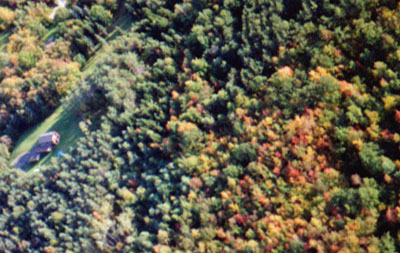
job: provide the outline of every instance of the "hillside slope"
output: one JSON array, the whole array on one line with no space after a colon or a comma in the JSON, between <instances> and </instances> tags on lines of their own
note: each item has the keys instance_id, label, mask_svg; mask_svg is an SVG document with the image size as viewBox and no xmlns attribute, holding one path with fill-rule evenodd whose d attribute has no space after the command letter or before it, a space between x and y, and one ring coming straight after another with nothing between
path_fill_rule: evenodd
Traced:
<instances>
[{"instance_id":1,"label":"hillside slope","mask_svg":"<svg viewBox=\"0 0 400 253\"><path fill-rule=\"evenodd\" d=\"M10 0L0 3L16 21L8 22L0 17L0 27L16 27L17 33L10 36L6 53L0 53L2 67L0 126L1 135L0 156L7 157L6 150L18 130L43 118L61 100L65 106L74 105L82 118L80 127L85 134L61 156L53 159L36 174L13 169L7 170L0 176L0 251L11 252L249 252L400 252L400 81L400 35L399 31L400 7L396 1L357 0L353 1L274 0L168 1L164 0L90 1L72 1L68 9L56 15L60 31L56 40L44 46L34 39L51 26L45 15L52 10L44 1L37 4L22 0L16 5ZM103 42L111 32L113 22L122 7L129 18L132 29L116 34L113 41ZM83 65L91 63L88 74L79 79ZM103 54L94 57L99 43ZM52 99L52 94L66 99Z\"/></svg>"}]
</instances>

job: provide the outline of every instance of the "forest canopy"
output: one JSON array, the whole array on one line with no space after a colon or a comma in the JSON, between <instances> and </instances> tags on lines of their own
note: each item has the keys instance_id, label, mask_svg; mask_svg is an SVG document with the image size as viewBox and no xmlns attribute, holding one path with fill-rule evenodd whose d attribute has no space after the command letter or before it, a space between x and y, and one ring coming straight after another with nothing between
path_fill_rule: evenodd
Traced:
<instances>
[{"instance_id":1,"label":"forest canopy","mask_svg":"<svg viewBox=\"0 0 400 253\"><path fill-rule=\"evenodd\" d=\"M272 0L201 0L197 1L135 0L72 0L58 8L59 1L45 0L39 1L7 0L0 4L0 251L11 252L286 252L400 252L400 79L398 72L400 65L400 5L395 1L358 0L354 1ZM24 171L13 167L10 155L26 130L43 121L59 106L70 109L79 120L83 137L70 144L70 148L37 171Z\"/></svg>"}]
</instances>

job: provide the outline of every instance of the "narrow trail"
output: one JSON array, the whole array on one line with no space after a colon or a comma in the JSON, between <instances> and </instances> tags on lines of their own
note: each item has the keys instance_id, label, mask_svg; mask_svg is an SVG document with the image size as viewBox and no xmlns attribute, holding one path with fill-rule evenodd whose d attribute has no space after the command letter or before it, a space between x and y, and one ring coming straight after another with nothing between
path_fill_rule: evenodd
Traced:
<instances>
[{"instance_id":1,"label":"narrow trail","mask_svg":"<svg viewBox=\"0 0 400 253\"><path fill-rule=\"evenodd\" d=\"M58 9L61 8L65 8L66 4L66 0L56 0L57 5L58 6L54 8L52 12L49 16L50 19L54 19L55 16Z\"/></svg>"}]
</instances>

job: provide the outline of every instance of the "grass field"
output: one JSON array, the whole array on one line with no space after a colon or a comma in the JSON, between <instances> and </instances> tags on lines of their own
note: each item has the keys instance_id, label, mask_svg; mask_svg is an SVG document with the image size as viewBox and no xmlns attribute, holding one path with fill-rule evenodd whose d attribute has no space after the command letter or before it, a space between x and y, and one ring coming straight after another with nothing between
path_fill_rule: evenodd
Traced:
<instances>
[{"instance_id":1,"label":"grass field","mask_svg":"<svg viewBox=\"0 0 400 253\"><path fill-rule=\"evenodd\" d=\"M36 144L39 137L42 134L49 131L57 131L61 136L61 138L58 146L55 147L50 153L45 156L37 163L32 166L28 166L27 169L28 170L34 167L39 167L42 165L47 164L50 160L50 158L57 155L59 151L69 151L70 147L83 135L79 127L79 123L80 119L74 115L72 111L65 109L61 106L60 106L44 121L40 123L31 129L27 130L20 138L11 156L11 161L20 155L27 152Z\"/></svg>"},{"instance_id":2,"label":"grass field","mask_svg":"<svg viewBox=\"0 0 400 253\"><path fill-rule=\"evenodd\" d=\"M10 161L12 161L19 156L31 150L32 147L36 144L39 137L42 134L49 131L57 131L61 136L60 143L48 154L40 159L40 161L26 167L26 171L33 169L38 168L49 163L52 157L56 157L59 151L68 152L70 148L72 148L78 139L84 135L79 128L79 123L80 119L74 115L72 111L64 108L63 106L59 106L48 118L30 129L26 130L22 136L19 139L11 155ZM96 46L96 54L91 57L86 63L82 70L83 72L83 77L91 73L95 68L98 61L107 56L107 50L100 45ZM130 29L132 21L129 15L125 15L116 20L114 26L118 27L123 31ZM106 41L112 41L119 33L115 28L114 31L110 33ZM0 34L0 45L2 45L1 41L4 39L8 39L9 34ZM56 32L56 28L54 28L46 35L47 39Z\"/></svg>"},{"instance_id":3,"label":"grass field","mask_svg":"<svg viewBox=\"0 0 400 253\"><path fill-rule=\"evenodd\" d=\"M38 163L27 166L26 170L46 164L49 162L51 157L56 156L59 151L68 151L71 145L72 145L83 135L78 125L80 120L73 114L71 110L67 110L60 105L51 115L42 122L24 132L24 133L19 139L11 155L10 161L12 161L19 156L31 150L32 147L36 144L39 137L42 134L49 131L57 131L61 136L60 143L50 153L43 157ZM0 45L6 45L10 33L5 33L0 35ZM57 32L57 28L53 28L45 35L44 42ZM1 51L4 48L0 48Z\"/></svg>"}]
</instances>

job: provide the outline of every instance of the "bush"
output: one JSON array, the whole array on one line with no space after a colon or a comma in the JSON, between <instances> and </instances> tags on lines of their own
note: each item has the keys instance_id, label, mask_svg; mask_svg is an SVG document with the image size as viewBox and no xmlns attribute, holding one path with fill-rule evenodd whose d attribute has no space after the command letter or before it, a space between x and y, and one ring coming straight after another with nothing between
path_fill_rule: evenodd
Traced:
<instances>
[{"instance_id":1,"label":"bush","mask_svg":"<svg viewBox=\"0 0 400 253\"><path fill-rule=\"evenodd\" d=\"M38 57L31 51L21 51L18 55L18 64L20 68L24 71L28 70L34 67L36 64L38 60Z\"/></svg>"},{"instance_id":2,"label":"bush","mask_svg":"<svg viewBox=\"0 0 400 253\"><path fill-rule=\"evenodd\" d=\"M246 166L251 162L256 160L257 158L257 151L256 153L257 148L253 145L249 143L242 143L237 147L233 148L232 153L234 160L244 166Z\"/></svg>"}]
</instances>

